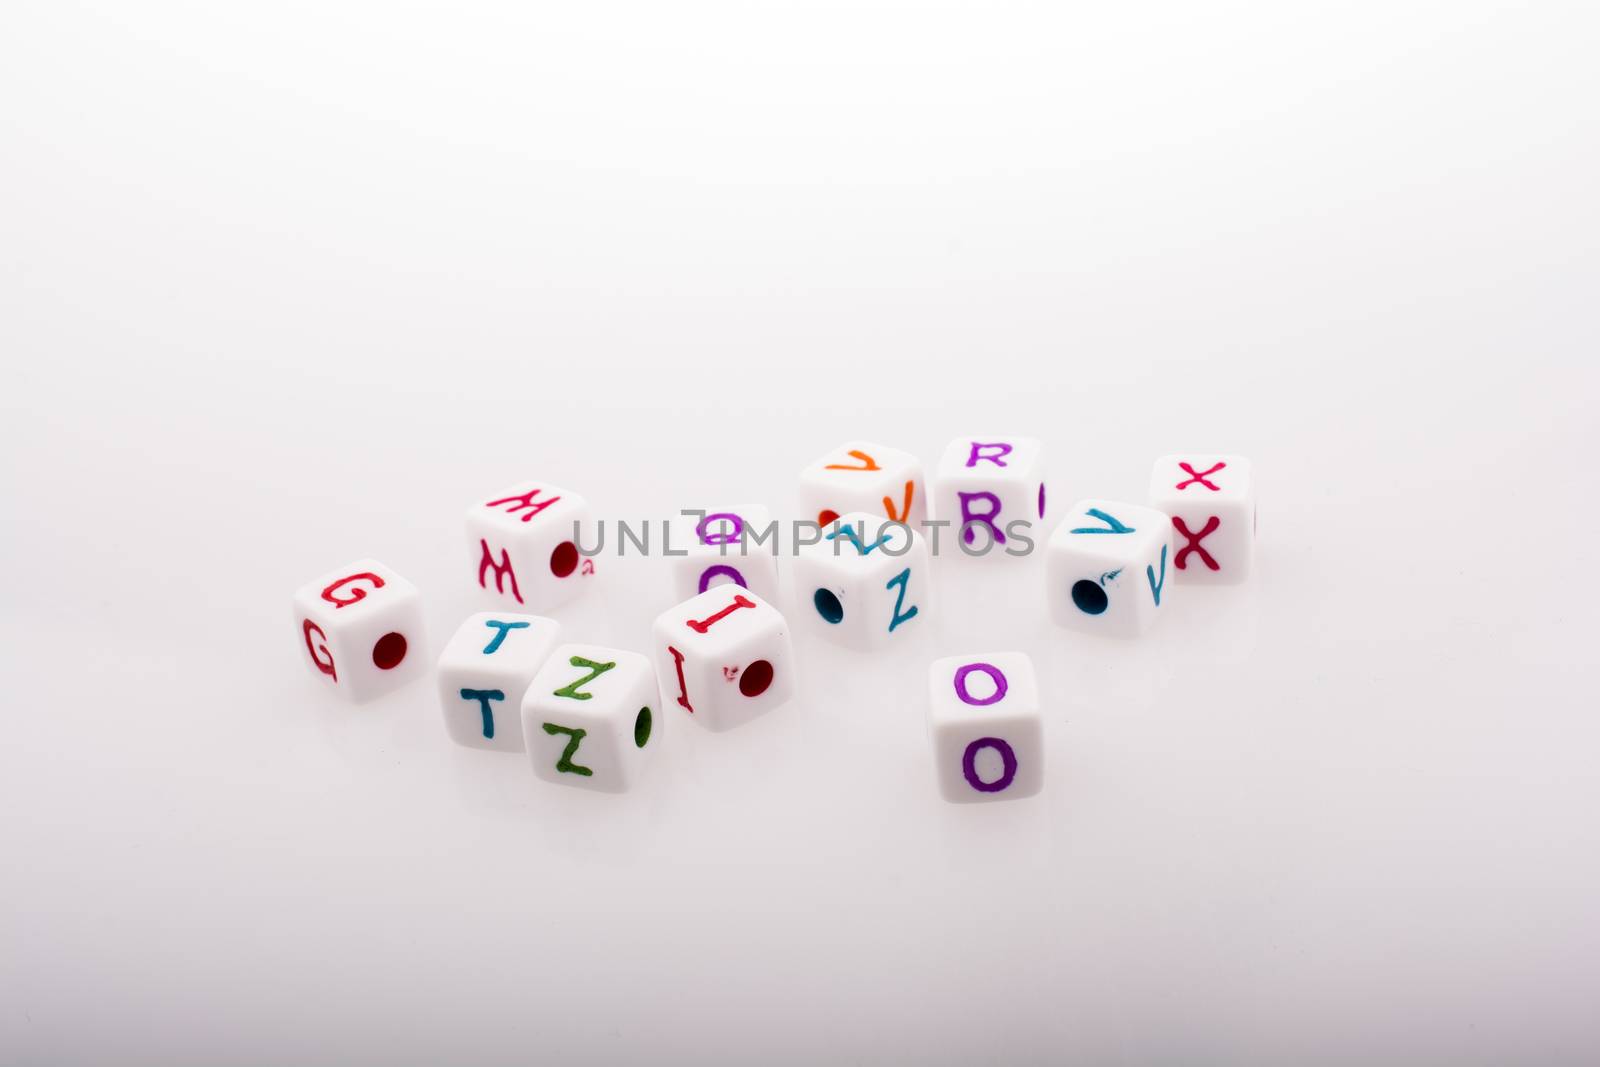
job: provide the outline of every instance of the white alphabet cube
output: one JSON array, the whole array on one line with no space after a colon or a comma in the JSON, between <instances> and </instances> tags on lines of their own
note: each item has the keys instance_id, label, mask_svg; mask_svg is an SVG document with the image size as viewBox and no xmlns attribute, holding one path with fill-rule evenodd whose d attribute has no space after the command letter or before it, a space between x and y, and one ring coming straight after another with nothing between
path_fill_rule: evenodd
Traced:
<instances>
[{"instance_id":1,"label":"white alphabet cube","mask_svg":"<svg viewBox=\"0 0 1600 1067\"><path fill-rule=\"evenodd\" d=\"M660 677L664 705L679 707L705 727L718 731L740 725L790 699L796 684L789 626L780 612L752 592L732 585L717 586L661 614L654 623L656 668Z\"/></svg>"},{"instance_id":2,"label":"white alphabet cube","mask_svg":"<svg viewBox=\"0 0 1600 1067\"><path fill-rule=\"evenodd\" d=\"M845 513L861 512L902 522L918 528L927 515L926 489L921 462L913 454L874 442L852 441L839 446L800 472L801 517L824 527Z\"/></svg>"},{"instance_id":3,"label":"white alphabet cube","mask_svg":"<svg viewBox=\"0 0 1600 1067\"><path fill-rule=\"evenodd\" d=\"M375 559L363 559L324 575L298 589L293 598L298 634L312 672L348 699L360 702L390 691L425 673L423 612L417 588Z\"/></svg>"},{"instance_id":4,"label":"white alphabet cube","mask_svg":"<svg viewBox=\"0 0 1600 1067\"><path fill-rule=\"evenodd\" d=\"M1250 573L1256 532L1256 497L1250 460L1240 456L1204 453L1187 453L1163 457L1154 464L1150 492L1150 504L1169 515L1174 529L1174 578L1185 583L1235 584L1244 581Z\"/></svg>"},{"instance_id":5,"label":"white alphabet cube","mask_svg":"<svg viewBox=\"0 0 1600 1067\"><path fill-rule=\"evenodd\" d=\"M1053 618L1059 624L1084 631L1119 636L1137 636L1153 623L1167 594L1172 532L1169 516L1152 508L1103 500L1085 500L1073 506L1051 536L1046 549L1046 588Z\"/></svg>"},{"instance_id":6,"label":"white alphabet cube","mask_svg":"<svg viewBox=\"0 0 1600 1067\"><path fill-rule=\"evenodd\" d=\"M1015 522L1028 524L1021 528L1026 540L1039 541L1046 508L1043 445L1036 439L1003 434L956 438L947 446L936 471L934 511L937 519L948 522L957 547L968 554L1026 554L1016 537Z\"/></svg>"},{"instance_id":7,"label":"white alphabet cube","mask_svg":"<svg viewBox=\"0 0 1600 1067\"><path fill-rule=\"evenodd\" d=\"M649 659L637 653L594 645L566 644L556 649L534 678L521 702L522 728L535 775L551 782L607 792L622 792L634 786L659 744L658 685Z\"/></svg>"},{"instance_id":8,"label":"white alphabet cube","mask_svg":"<svg viewBox=\"0 0 1600 1067\"><path fill-rule=\"evenodd\" d=\"M797 544L793 568L797 601L795 611L825 637L840 644L863 649L878 647L914 629L927 613L931 571L926 541L908 526L864 513L852 512L822 530L822 540L813 544Z\"/></svg>"},{"instance_id":9,"label":"white alphabet cube","mask_svg":"<svg viewBox=\"0 0 1600 1067\"><path fill-rule=\"evenodd\" d=\"M502 612L485 612L468 617L445 645L436 668L446 730L452 739L463 746L511 752L525 752L520 709L523 695L560 640L561 625L553 620L536 616Z\"/></svg>"},{"instance_id":10,"label":"white alphabet cube","mask_svg":"<svg viewBox=\"0 0 1600 1067\"><path fill-rule=\"evenodd\" d=\"M769 602L777 602L776 532L767 509L758 505L706 508L703 513L687 512L671 522L673 550L683 549L685 555L669 557L676 603L686 600L719 585L729 584L750 590Z\"/></svg>"},{"instance_id":11,"label":"white alphabet cube","mask_svg":"<svg viewBox=\"0 0 1600 1067\"><path fill-rule=\"evenodd\" d=\"M486 496L469 510L466 521L472 563L478 584L510 609L545 611L567 602L590 584L595 570L594 559L580 557L575 538L592 533L592 514L586 501L578 494L538 482L526 482Z\"/></svg>"},{"instance_id":12,"label":"white alphabet cube","mask_svg":"<svg viewBox=\"0 0 1600 1067\"><path fill-rule=\"evenodd\" d=\"M944 799L954 802L979 802L1027 797L1039 793L1043 782L1043 732L1037 683L1030 658L1021 652L999 652L941 658L932 663L929 674L929 722L939 786Z\"/></svg>"}]
</instances>

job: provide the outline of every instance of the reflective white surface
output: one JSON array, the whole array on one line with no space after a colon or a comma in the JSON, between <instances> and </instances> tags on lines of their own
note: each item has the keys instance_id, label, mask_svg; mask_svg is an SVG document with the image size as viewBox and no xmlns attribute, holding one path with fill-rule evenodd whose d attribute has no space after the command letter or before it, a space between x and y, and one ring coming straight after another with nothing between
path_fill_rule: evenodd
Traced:
<instances>
[{"instance_id":1,"label":"reflective white surface","mask_svg":"<svg viewBox=\"0 0 1600 1067\"><path fill-rule=\"evenodd\" d=\"M1595 654L1597 158L1594 12L1556 4L891 5L264 6L12 4L0 13L0 559L5 722L0 755L0 1060L10 1063L1229 1062L1591 1062L1600 1056L1600 834ZM971 426L1010 427L1046 442L1051 501L1142 498L1154 458L1187 447L1251 456L1262 501L1255 579L1243 588L1172 587L1167 617L1142 641L1094 642L1046 622L1042 562L939 560L936 612L912 647L866 657L796 634L803 697L739 730L713 735L663 713L661 757L640 790L615 798L538 782L523 759L454 746L426 681L366 707L341 704L304 671L287 598L309 575L372 554L420 586L436 642L481 603L460 517L477 495L532 476L575 488L604 516L634 519L725 498L791 509L800 467L857 436L936 456ZM1014 647L1034 657L1046 706L1047 783L1033 801L956 807L937 798L923 718L926 665L938 655ZM605 560L592 597L557 611L571 639L643 650L669 585L658 560Z\"/></svg>"}]
</instances>

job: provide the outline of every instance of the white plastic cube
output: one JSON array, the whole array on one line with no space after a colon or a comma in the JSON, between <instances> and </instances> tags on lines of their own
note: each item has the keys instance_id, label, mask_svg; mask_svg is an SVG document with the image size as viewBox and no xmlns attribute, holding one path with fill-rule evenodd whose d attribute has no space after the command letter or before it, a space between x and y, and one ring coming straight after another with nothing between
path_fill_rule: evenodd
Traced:
<instances>
[{"instance_id":1,"label":"white plastic cube","mask_svg":"<svg viewBox=\"0 0 1600 1067\"><path fill-rule=\"evenodd\" d=\"M1043 446L1037 439L1003 434L960 437L949 443L935 472L934 509L936 519L950 523L949 531L958 550L973 555L1021 554L1016 522L1027 539L1037 543L1046 511Z\"/></svg>"},{"instance_id":2,"label":"white plastic cube","mask_svg":"<svg viewBox=\"0 0 1600 1067\"><path fill-rule=\"evenodd\" d=\"M579 556L577 537L587 538L592 526L592 514L586 501L575 493L538 482L526 482L485 496L468 511L466 522L473 572L480 587L511 609L546 611L569 601L591 584L596 561Z\"/></svg>"},{"instance_id":3,"label":"white plastic cube","mask_svg":"<svg viewBox=\"0 0 1600 1067\"><path fill-rule=\"evenodd\" d=\"M451 739L464 746L511 752L525 752L520 709L523 695L560 640L562 626L553 620L536 616L502 612L482 612L466 619L446 644L438 660L438 684L446 729Z\"/></svg>"},{"instance_id":4,"label":"white plastic cube","mask_svg":"<svg viewBox=\"0 0 1600 1067\"><path fill-rule=\"evenodd\" d=\"M744 723L789 700L796 686L789 626L780 612L752 592L731 585L717 586L661 614L654 624L656 666L662 688L664 706L680 708L703 726L719 732Z\"/></svg>"},{"instance_id":5,"label":"white plastic cube","mask_svg":"<svg viewBox=\"0 0 1600 1067\"><path fill-rule=\"evenodd\" d=\"M1145 631L1156 619L1170 589L1171 524L1168 515L1148 507L1104 500L1086 500L1073 505L1047 542L1046 588L1053 618L1058 624L1083 631L1118 636L1135 636Z\"/></svg>"},{"instance_id":6,"label":"white plastic cube","mask_svg":"<svg viewBox=\"0 0 1600 1067\"><path fill-rule=\"evenodd\" d=\"M594 645L568 644L557 647L528 688L521 702L522 728L535 775L550 782L606 792L622 792L635 785L659 744L658 685L649 659L637 653Z\"/></svg>"},{"instance_id":7,"label":"white plastic cube","mask_svg":"<svg viewBox=\"0 0 1600 1067\"><path fill-rule=\"evenodd\" d=\"M824 527L845 513L862 512L919 527L929 514L921 460L909 452L872 442L851 440L806 467L800 474L801 517Z\"/></svg>"},{"instance_id":8,"label":"white plastic cube","mask_svg":"<svg viewBox=\"0 0 1600 1067\"><path fill-rule=\"evenodd\" d=\"M797 602L794 610L815 630L833 642L870 650L915 630L927 615L931 569L926 541L908 526L856 511L845 515L821 531L821 540L813 544L797 544L793 568Z\"/></svg>"},{"instance_id":9,"label":"white plastic cube","mask_svg":"<svg viewBox=\"0 0 1600 1067\"><path fill-rule=\"evenodd\" d=\"M999 652L941 658L932 663L929 674L929 720L938 784L944 799L954 802L981 802L1028 797L1040 792L1043 781L1043 730L1037 683L1030 657L1020 652Z\"/></svg>"},{"instance_id":10,"label":"white plastic cube","mask_svg":"<svg viewBox=\"0 0 1600 1067\"><path fill-rule=\"evenodd\" d=\"M750 590L769 602L777 602L778 580L776 557L776 532L772 530L769 510L758 505L710 507L701 512L688 512L672 522L673 550L683 549L684 555L669 557L676 603L720 585L729 584Z\"/></svg>"},{"instance_id":11,"label":"white plastic cube","mask_svg":"<svg viewBox=\"0 0 1600 1067\"><path fill-rule=\"evenodd\" d=\"M311 672L349 700L360 702L390 691L425 673L425 661L423 612L417 588L375 559L364 559L327 573L303 586L292 596L298 634Z\"/></svg>"},{"instance_id":12,"label":"white plastic cube","mask_svg":"<svg viewBox=\"0 0 1600 1067\"><path fill-rule=\"evenodd\" d=\"M1174 578L1183 583L1235 584L1244 581L1250 573L1256 532L1256 497L1250 460L1240 456L1205 453L1187 453L1161 457L1153 467L1149 502L1170 516L1174 531Z\"/></svg>"}]
</instances>

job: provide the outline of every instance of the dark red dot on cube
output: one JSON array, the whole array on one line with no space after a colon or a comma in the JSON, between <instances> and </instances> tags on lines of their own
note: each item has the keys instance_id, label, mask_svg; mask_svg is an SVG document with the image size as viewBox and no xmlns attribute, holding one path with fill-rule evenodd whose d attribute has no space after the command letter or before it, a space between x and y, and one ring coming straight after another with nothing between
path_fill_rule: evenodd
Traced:
<instances>
[{"instance_id":1,"label":"dark red dot on cube","mask_svg":"<svg viewBox=\"0 0 1600 1067\"><path fill-rule=\"evenodd\" d=\"M577 548L573 542L568 541L560 543L553 551L550 558L550 568L553 574L559 578L567 577L575 571L579 562L579 554Z\"/></svg>"},{"instance_id":2,"label":"dark red dot on cube","mask_svg":"<svg viewBox=\"0 0 1600 1067\"><path fill-rule=\"evenodd\" d=\"M408 646L406 638L398 632L389 632L379 639L373 647L372 656L373 663L381 670L389 670L398 666L405 658Z\"/></svg>"},{"instance_id":3,"label":"dark red dot on cube","mask_svg":"<svg viewBox=\"0 0 1600 1067\"><path fill-rule=\"evenodd\" d=\"M824 509L818 513L818 521L819 525L826 527L839 519L839 513L829 509Z\"/></svg>"},{"instance_id":4,"label":"dark red dot on cube","mask_svg":"<svg viewBox=\"0 0 1600 1067\"><path fill-rule=\"evenodd\" d=\"M773 666L767 660L757 660L747 666L740 677L739 686L741 693L747 697L755 697L765 692L771 685L774 675Z\"/></svg>"}]
</instances>

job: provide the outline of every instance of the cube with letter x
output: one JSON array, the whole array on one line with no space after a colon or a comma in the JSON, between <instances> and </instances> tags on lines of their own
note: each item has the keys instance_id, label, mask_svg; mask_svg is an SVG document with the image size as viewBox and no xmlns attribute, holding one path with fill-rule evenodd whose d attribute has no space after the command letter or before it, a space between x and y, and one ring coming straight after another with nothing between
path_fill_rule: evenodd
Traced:
<instances>
[{"instance_id":1,"label":"cube with letter x","mask_svg":"<svg viewBox=\"0 0 1600 1067\"><path fill-rule=\"evenodd\" d=\"M1242 456L1208 453L1181 453L1160 458L1153 467L1150 489L1150 504L1170 516L1174 534L1173 578L1184 583L1234 584L1245 581L1251 570L1256 533L1256 498L1251 462Z\"/></svg>"}]
</instances>

